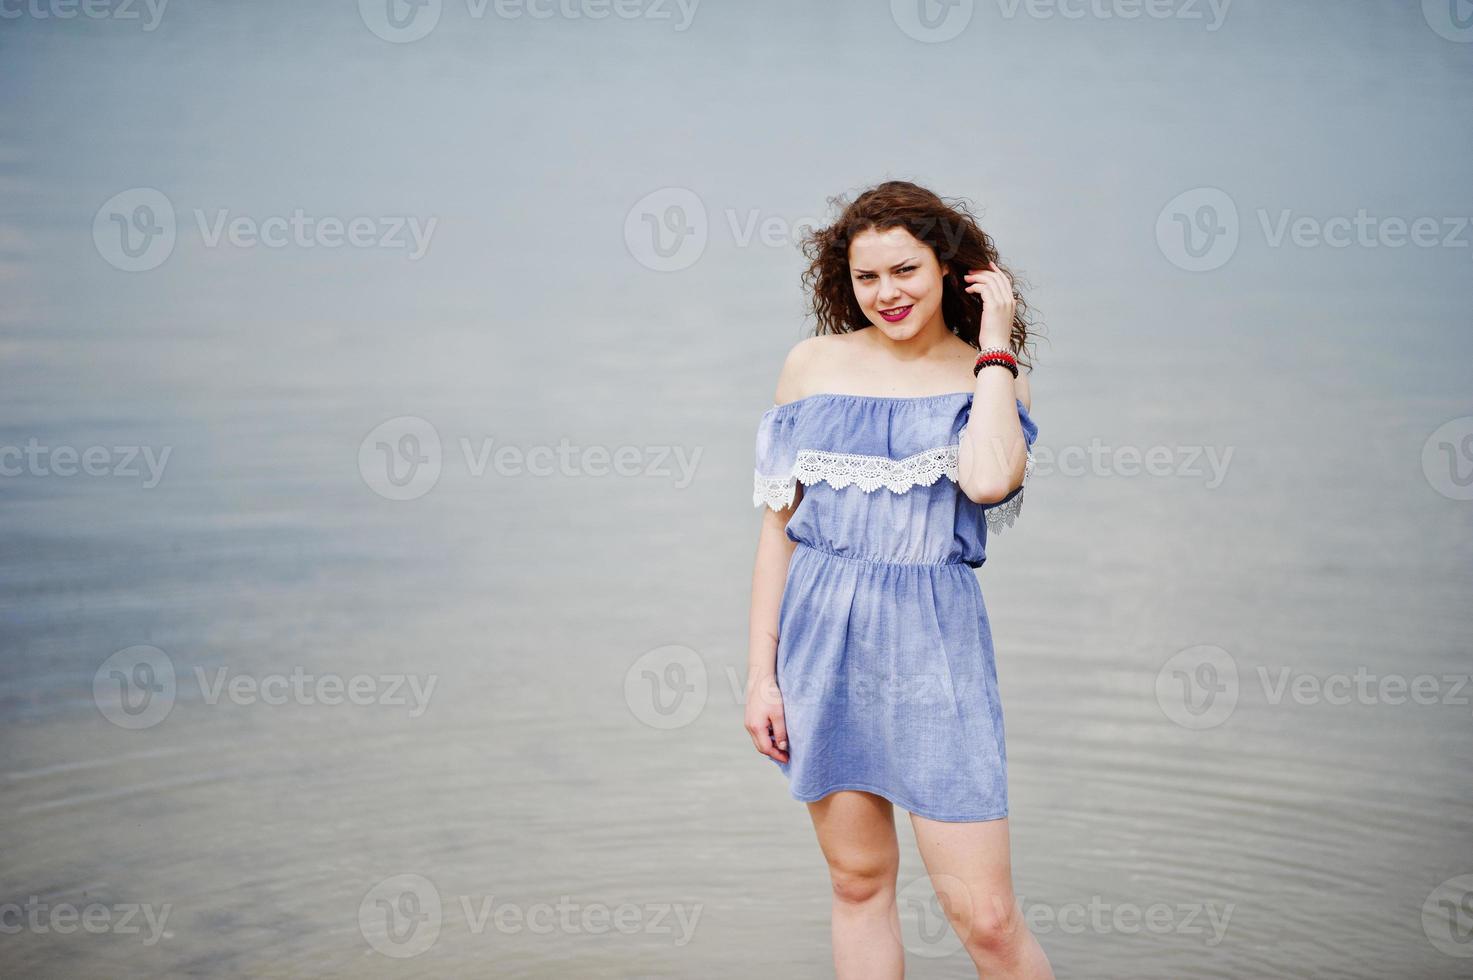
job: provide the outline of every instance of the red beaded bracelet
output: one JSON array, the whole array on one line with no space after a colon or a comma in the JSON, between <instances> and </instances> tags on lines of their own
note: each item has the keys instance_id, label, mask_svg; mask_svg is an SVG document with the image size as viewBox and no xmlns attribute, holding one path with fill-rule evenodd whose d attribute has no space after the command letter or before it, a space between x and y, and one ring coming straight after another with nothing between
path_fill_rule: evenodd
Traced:
<instances>
[{"instance_id":1,"label":"red beaded bracelet","mask_svg":"<svg viewBox=\"0 0 1473 980\"><path fill-rule=\"evenodd\" d=\"M998 364L1007 368L1015 379L1018 375L1017 359L1007 350L995 347L981 350L978 355L974 367L974 376L978 375L983 367L992 364Z\"/></svg>"}]
</instances>

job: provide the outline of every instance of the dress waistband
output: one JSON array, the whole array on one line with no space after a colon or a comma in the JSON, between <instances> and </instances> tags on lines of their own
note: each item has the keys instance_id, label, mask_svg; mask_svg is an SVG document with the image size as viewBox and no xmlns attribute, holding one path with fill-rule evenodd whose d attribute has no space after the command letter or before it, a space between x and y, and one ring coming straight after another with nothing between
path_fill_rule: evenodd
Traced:
<instances>
[{"instance_id":1,"label":"dress waistband","mask_svg":"<svg viewBox=\"0 0 1473 980\"><path fill-rule=\"evenodd\" d=\"M797 546L834 558L844 561L870 565L910 567L918 568L959 566L969 567L967 562L959 558L953 558L937 562L893 561L859 557L841 554L820 546L799 540Z\"/></svg>"}]
</instances>

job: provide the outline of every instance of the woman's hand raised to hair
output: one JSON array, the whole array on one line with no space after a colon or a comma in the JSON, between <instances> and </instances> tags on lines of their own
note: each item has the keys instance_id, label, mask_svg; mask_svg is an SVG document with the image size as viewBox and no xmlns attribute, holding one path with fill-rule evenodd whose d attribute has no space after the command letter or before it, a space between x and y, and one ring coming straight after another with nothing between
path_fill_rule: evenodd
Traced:
<instances>
[{"instance_id":1,"label":"woman's hand raised to hair","mask_svg":"<svg viewBox=\"0 0 1473 980\"><path fill-rule=\"evenodd\" d=\"M990 263L990 269L971 270L964 278L969 283L964 290L977 294L983 302L979 341L979 347L999 347L1011 350L1012 328L1016 306L1012 282L998 267L995 261Z\"/></svg>"}]
</instances>

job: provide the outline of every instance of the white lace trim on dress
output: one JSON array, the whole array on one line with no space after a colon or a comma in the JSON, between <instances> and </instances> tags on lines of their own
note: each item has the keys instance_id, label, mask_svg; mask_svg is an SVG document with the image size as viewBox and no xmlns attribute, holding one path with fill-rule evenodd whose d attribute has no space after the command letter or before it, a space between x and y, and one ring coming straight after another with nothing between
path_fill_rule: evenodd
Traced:
<instances>
[{"instance_id":1,"label":"white lace trim on dress","mask_svg":"<svg viewBox=\"0 0 1473 980\"><path fill-rule=\"evenodd\" d=\"M753 505L782 510L792 505L800 481L806 486L825 481L837 490L854 484L866 494L882 487L900 495L917 485L931 485L944 475L956 483L958 476L958 444L930 449L898 460L877 456L808 450L798 451L791 473L787 475L766 475L754 471ZM1021 508L1024 488L1034 469L1034 456L1028 446L1023 483L1015 495L1005 502L985 508L989 532L995 533L1013 525Z\"/></svg>"}]
</instances>

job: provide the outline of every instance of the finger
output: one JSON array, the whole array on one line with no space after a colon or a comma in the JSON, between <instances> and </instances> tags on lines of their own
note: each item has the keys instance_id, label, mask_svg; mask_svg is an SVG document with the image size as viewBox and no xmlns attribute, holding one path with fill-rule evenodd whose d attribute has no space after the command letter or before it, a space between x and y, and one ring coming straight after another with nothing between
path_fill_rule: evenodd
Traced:
<instances>
[{"instance_id":1,"label":"finger","mask_svg":"<svg viewBox=\"0 0 1473 980\"><path fill-rule=\"evenodd\" d=\"M770 735L764 731L759 731L753 734L753 742L758 752L766 756L774 757L774 751Z\"/></svg>"},{"instance_id":2,"label":"finger","mask_svg":"<svg viewBox=\"0 0 1473 980\"><path fill-rule=\"evenodd\" d=\"M770 715L767 723L752 733L754 745L759 753L781 762L787 762L786 752L774 746L774 736L770 733L772 719ZM781 737L785 740L786 736L785 732ZM777 724L782 725L781 718Z\"/></svg>"},{"instance_id":3,"label":"finger","mask_svg":"<svg viewBox=\"0 0 1473 980\"><path fill-rule=\"evenodd\" d=\"M1003 275L996 273L990 273L988 281L995 292L995 301L1002 303L1011 303L1013 295L1010 281Z\"/></svg>"},{"instance_id":4,"label":"finger","mask_svg":"<svg viewBox=\"0 0 1473 980\"><path fill-rule=\"evenodd\" d=\"M768 753L775 761L787 762L787 737L784 716L779 708L775 713L769 715L770 727L772 731L769 742L770 749Z\"/></svg>"},{"instance_id":5,"label":"finger","mask_svg":"<svg viewBox=\"0 0 1473 980\"><path fill-rule=\"evenodd\" d=\"M982 281L987 283L1000 292L1007 292L1007 286L1005 281L996 273L990 272L984 274Z\"/></svg>"},{"instance_id":6,"label":"finger","mask_svg":"<svg viewBox=\"0 0 1473 980\"><path fill-rule=\"evenodd\" d=\"M996 294L995 307L996 311L1010 318L1015 308L1013 296L1005 284L1000 283L993 286Z\"/></svg>"},{"instance_id":7,"label":"finger","mask_svg":"<svg viewBox=\"0 0 1473 980\"><path fill-rule=\"evenodd\" d=\"M991 266L1007 285L1008 290L1011 292L1012 288L1012 280L1006 273L1002 271L995 261L992 261Z\"/></svg>"}]
</instances>

